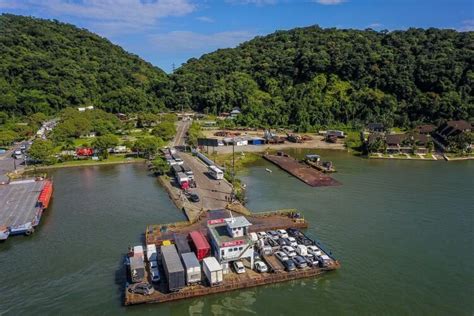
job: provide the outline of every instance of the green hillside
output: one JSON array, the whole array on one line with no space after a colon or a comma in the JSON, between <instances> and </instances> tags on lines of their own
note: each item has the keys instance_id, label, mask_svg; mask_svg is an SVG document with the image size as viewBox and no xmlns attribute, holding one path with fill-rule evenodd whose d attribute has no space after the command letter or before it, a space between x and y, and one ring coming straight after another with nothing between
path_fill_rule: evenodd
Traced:
<instances>
[{"instance_id":1,"label":"green hillside","mask_svg":"<svg viewBox=\"0 0 474 316\"><path fill-rule=\"evenodd\" d=\"M162 93L169 84L169 79L164 72L105 39L75 26L54 21L5 14L0 16L0 110L15 115L26 115L37 112L50 114L69 106L92 105L113 112L129 112L164 107L164 98Z\"/></svg>"},{"instance_id":2,"label":"green hillside","mask_svg":"<svg viewBox=\"0 0 474 316\"><path fill-rule=\"evenodd\" d=\"M453 30L424 29L410 29L406 31L383 32L350 30L324 29L317 27L309 27L277 32L263 37L258 37L233 49L223 49L196 59L191 59L172 76L177 84L175 88L181 95L180 101L186 102L197 110L217 114L239 106L244 112L238 123L249 125L292 125L301 130L306 130L316 127L340 124L359 125L369 121L382 121L389 125L408 126L420 122L435 122L446 119L472 119L474 103L474 32L457 32Z\"/></svg>"}]
</instances>

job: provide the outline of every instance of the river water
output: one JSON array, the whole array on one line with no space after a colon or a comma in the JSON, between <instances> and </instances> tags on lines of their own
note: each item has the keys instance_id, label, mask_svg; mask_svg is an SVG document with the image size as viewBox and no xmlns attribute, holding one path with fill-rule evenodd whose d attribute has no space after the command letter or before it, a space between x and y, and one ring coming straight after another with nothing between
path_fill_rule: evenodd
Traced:
<instances>
[{"instance_id":1,"label":"river water","mask_svg":"<svg viewBox=\"0 0 474 316\"><path fill-rule=\"evenodd\" d=\"M0 315L75 314L103 315L116 314L202 315L216 314L255 315L383 314L473 315L474 310L474 205L474 162L458 162L382 161L361 159L342 152L318 151L325 158L332 160L339 171L335 176L344 185L337 187L311 188L265 161L260 161L239 175L247 185L248 208L257 211L296 207L311 223L308 232L324 243L342 263L342 269L319 278L303 280L165 304L128 307L121 307L121 290L126 277L121 258L127 246L141 242L146 224L184 220L184 216L172 205L163 189L142 165L107 166L56 170L51 173L55 182L54 198L36 233L30 237L15 236L0 244ZM272 173L265 172L265 168L273 169ZM305 152L292 152L301 156Z\"/></svg>"}]
</instances>

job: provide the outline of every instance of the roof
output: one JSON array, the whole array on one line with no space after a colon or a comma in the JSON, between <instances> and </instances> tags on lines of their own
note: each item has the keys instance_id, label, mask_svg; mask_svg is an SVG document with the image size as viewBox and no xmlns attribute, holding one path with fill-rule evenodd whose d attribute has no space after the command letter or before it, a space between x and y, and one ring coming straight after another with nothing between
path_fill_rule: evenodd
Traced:
<instances>
[{"instance_id":1,"label":"roof","mask_svg":"<svg viewBox=\"0 0 474 316\"><path fill-rule=\"evenodd\" d=\"M197 249L209 249L210 247L210 246L207 240L204 236L200 231L193 231L189 233L190 237L192 240Z\"/></svg>"},{"instance_id":2,"label":"roof","mask_svg":"<svg viewBox=\"0 0 474 316\"><path fill-rule=\"evenodd\" d=\"M472 125L468 122L464 120L459 120L455 121L454 120L446 122L446 125L462 131L471 129L472 127Z\"/></svg>"},{"instance_id":3,"label":"roof","mask_svg":"<svg viewBox=\"0 0 474 316\"><path fill-rule=\"evenodd\" d=\"M245 227L252 225L244 216L240 216L236 217L228 218L226 220L227 224L230 228Z\"/></svg>"},{"instance_id":4,"label":"roof","mask_svg":"<svg viewBox=\"0 0 474 316\"><path fill-rule=\"evenodd\" d=\"M211 272L222 270L222 266L220 265L215 257L207 257L203 259L203 264L205 264Z\"/></svg>"},{"instance_id":5,"label":"roof","mask_svg":"<svg viewBox=\"0 0 474 316\"><path fill-rule=\"evenodd\" d=\"M381 123L369 123L367 126L368 129L383 129L384 127L385 126Z\"/></svg>"},{"instance_id":6,"label":"roof","mask_svg":"<svg viewBox=\"0 0 474 316\"><path fill-rule=\"evenodd\" d=\"M389 144L400 144L409 137L408 136L407 134L388 134L390 135L386 135L386 143Z\"/></svg>"},{"instance_id":7,"label":"roof","mask_svg":"<svg viewBox=\"0 0 474 316\"><path fill-rule=\"evenodd\" d=\"M168 270L169 273L178 272L180 272L184 270L180 259L175 246L173 245L169 245L171 246L161 246L162 259L165 264L166 261L166 266Z\"/></svg>"},{"instance_id":8,"label":"roof","mask_svg":"<svg viewBox=\"0 0 474 316\"><path fill-rule=\"evenodd\" d=\"M184 265L187 268L185 269L191 268L200 267L200 264L196 256L193 252L188 252L190 253L185 253L181 255Z\"/></svg>"},{"instance_id":9,"label":"roof","mask_svg":"<svg viewBox=\"0 0 474 316\"><path fill-rule=\"evenodd\" d=\"M413 137L415 141L419 143L424 144L428 143L430 139L430 137L429 135L421 134L414 134Z\"/></svg>"}]
</instances>

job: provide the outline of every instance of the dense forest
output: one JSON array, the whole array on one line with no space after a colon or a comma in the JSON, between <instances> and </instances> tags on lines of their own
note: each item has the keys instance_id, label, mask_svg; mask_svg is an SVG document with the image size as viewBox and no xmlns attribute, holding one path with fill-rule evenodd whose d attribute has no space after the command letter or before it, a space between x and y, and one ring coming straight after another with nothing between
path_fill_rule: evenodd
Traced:
<instances>
[{"instance_id":1,"label":"dense forest","mask_svg":"<svg viewBox=\"0 0 474 316\"><path fill-rule=\"evenodd\" d=\"M250 126L287 126L304 131L326 126L342 125L354 128L370 121L383 122L390 126L408 127L421 122L437 122L448 119L472 119L474 115L474 32L432 29L409 29L405 31L388 31L323 29L317 26L276 32L270 35L256 38L233 49L223 49L189 61L169 76L159 69L92 33L61 22L3 14L0 18L0 110L11 116L26 115L39 112L54 114L66 107L91 105L109 112L156 112L166 109L178 109L182 106L206 113L217 114L239 107L243 113L234 122Z\"/></svg>"},{"instance_id":2,"label":"dense forest","mask_svg":"<svg viewBox=\"0 0 474 316\"><path fill-rule=\"evenodd\" d=\"M87 31L68 24L58 22L5 14L0 16L0 110L12 115L27 115L38 112L49 114L57 113L60 109L71 106L84 106L91 105L113 112L128 112L144 110L157 110L165 108L163 99L156 91L169 84L169 79L163 71L118 47L107 40Z\"/></svg>"},{"instance_id":3,"label":"dense forest","mask_svg":"<svg viewBox=\"0 0 474 316\"><path fill-rule=\"evenodd\" d=\"M263 37L258 37L233 49L225 49L190 60L171 77L177 82L175 89L187 94L180 101L201 111L213 113L228 111L235 107L240 107L243 113L238 123L249 125L292 125L301 130L307 130L315 126L327 126L339 124L356 125L371 121L381 121L390 126L408 126L421 122L435 122L446 119L468 119L474 117L474 32L457 32L453 30L424 29L410 29L406 31L385 32L350 30L324 29L317 27L308 27L279 32Z\"/></svg>"}]
</instances>

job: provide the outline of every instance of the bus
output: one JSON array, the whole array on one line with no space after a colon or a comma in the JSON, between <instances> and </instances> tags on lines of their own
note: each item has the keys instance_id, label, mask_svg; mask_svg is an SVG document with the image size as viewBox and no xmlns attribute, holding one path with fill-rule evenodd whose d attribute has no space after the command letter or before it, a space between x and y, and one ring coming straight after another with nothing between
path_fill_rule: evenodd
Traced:
<instances>
[{"instance_id":1,"label":"bus","mask_svg":"<svg viewBox=\"0 0 474 316\"><path fill-rule=\"evenodd\" d=\"M222 170L213 165L212 165L208 167L208 172L210 176L217 180L222 180L224 178L224 174Z\"/></svg>"}]
</instances>

